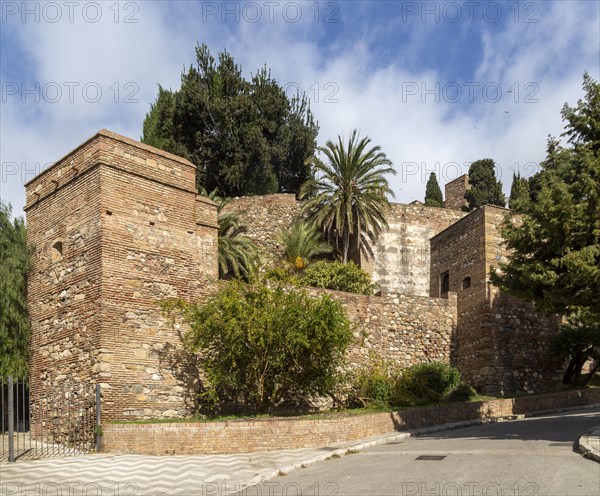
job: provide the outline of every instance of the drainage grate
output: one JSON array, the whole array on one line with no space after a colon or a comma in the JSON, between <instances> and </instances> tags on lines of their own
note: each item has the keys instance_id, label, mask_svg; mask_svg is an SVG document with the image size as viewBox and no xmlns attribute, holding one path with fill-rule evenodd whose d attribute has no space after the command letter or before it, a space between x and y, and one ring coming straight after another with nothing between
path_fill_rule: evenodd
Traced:
<instances>
[{"instance_id":1,"label":"drainage grate","mask_svg":"<svg viewBox=\"0 0 600 496\"><path fill-rule=\"evenodd\" d=\"M553 443L550 443L549 446L571 446L574 444L571 442L557 442Z\"/></svg>"},{"instance_id":2,"label":"drainage grate","mask_svg":"<svg viewBox=\"0 0 600 496\"><path fill-rule=\"evenodd\" d=\"M437 461L443 460L447 456L437 455L422 455L418 457L417 456L416 460L420 460Z\"/></svg>"}]
</instances>

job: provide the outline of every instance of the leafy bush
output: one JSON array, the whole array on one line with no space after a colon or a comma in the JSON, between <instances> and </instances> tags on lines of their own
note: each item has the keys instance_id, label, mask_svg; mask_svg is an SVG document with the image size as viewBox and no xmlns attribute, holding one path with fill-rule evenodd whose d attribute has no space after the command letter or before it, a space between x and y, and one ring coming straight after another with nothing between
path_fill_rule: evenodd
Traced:
<instances>
[{"instance_id":1,"label":"leafy bush","mask_svg":"<svg viewBox=\"0 0 600 496\"><path fill-rule=\"evenodd\" d=\"M448 395L448 400L452 402L464 402L472 400L478 398L478 393L474 388L467 384L461 383Z\"/></svg>"},{"instance_id":2,"label":"leafy bush","mask_svg":"<svg viewBox=\"0 0 600 496\"><path fill-rule=\"evenodd\" d=\"M369 295L374 293L375 285L372 283L370 274L360 268L351 261L346 264L338 261L331 262L325 261L319 261L312 264L305 269L300 281L301 284L327 289L336 290Z\"/></svg>"},{"instance_id":3,"label":"leafy bush","mask_svg":"<svg viewBox=\"0 0 600 496\"><path fill-rule=\"evenodd\" d=\"M299 285L299 277L293 270L288 267L268 267L263 274L263 279L288 284L295 285Z\"/></svg>"},{"instance_id":4,"label":"leafy bush","mask_svg":"<svg viewBox=\"0 0 600 496\"><path fill-rule=\"evenodd\" d=\"M263 413L284 402L293 404L311 394L326 395L336 382L336 370L353 338L349 322L340 303L327 296L311 297L306 291L285 289L281 286L271 287L265 284L247 285L237 280L231 282L219 293L213 296L203 305L174 302L163 304L165 311L179 310L183 318L190 326L190 331L185 335L187 350L201 353L207 391L204 397L212 402L228 401L252 407Z\"/></svg>"},{"instance_id":5,"label":"leafy bush","mask_svg":"<svg viewBox=\"0 0 600 496\"><path fill-rule=\"evenodd\" d=\"M369 365L358 369L352 373L349 380L351 384L351 388L347 400L347 406L352 407L377 406L388 406L393 397L396 385L396 374L389 362L377 357L371 356Z\"/></svg>"},{"instance_id":6,"label":"leafy bush","mask_svg":"<svg viewBox=\"0 0 600 496\"><path fill-rule=\"evenodd\" d=\"M457 369L441 362L431 362L414 365L404 370L398 380L396 390L396 400L400 402L413 399L424 400L435 402L439 401L459 384L460 380L460 374Z\"/></svg>"}]
</instances>

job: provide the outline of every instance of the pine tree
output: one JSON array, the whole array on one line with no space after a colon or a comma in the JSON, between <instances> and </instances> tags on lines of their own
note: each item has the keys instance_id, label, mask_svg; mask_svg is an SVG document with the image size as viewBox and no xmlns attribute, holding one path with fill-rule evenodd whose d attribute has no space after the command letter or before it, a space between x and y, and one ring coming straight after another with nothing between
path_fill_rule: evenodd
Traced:
<instances>
[{"instance_id":1,"label":"pine tree","mask_svg":"<svg viewBox=\"0 0 600 496\"><path fill-rule=\"evenodd\" d=\"M443 207L444 205L443 197L442 192L438 183L437 178L435 172L430 174L426 187L425 202L425 206L439 207Z\"/></svg>"},{"instance_id":2,"label":"pine tree","mask_svg":"<svg viewBox=\"0 0 600 496\"><path fill-rule=\"evenodd\" d=\"M11 206L0 201L0 376L12 375L23 378L27 371L27 361L29 342L29 328L27 308L27 273L29 262L29 251L27 247L25 227L23 219L18 218L10 222Z\"/></svg>"},{"instance_id":3,"label":"pine tree","mask_svg":"<svg viewBox=\"0 0 600 496\"><path fill-rule=\"evenodd\" d=\"M220 53L216 62L206 45L196 47L196 65L182 72L180 89L173 91L159 87L158 95L144 121L142 141L188 159L197 166L196 179L197 190L203 187L209 191L216 189L226 197L298 191L302 183L309 178L310 168L307 161L314 153L318 128L306 97L302 94L289 98L267 68L261 68L249 79L244 78L241 68L227 51Z\"/></svg>"},{"instance_id":4,"label":"pine tree","mask_svg":"<svg viewBox=\"0 0 600 496\"><path fill-rule=\"evenodd\" d=\"M469 170L469 183L471 187L465 194L465 198L469 204L468 208L471 210L487 204L505 207L506 203L506 198L502 191L502 183L496 179L495 172L495 162L491 159L481 159L472 163Z\"/></svg>"},{"instance_id":5,"label":"pine tree","mask_svg":"<svg viewBox=\"0 0 600 496\"><path fill-rule=\"evenodd\" d=\"M542 168L532 183L535 194L524 208L517 222L506 222L502 232L510 252L508 263L500 265L501 273L491 273L492 282L513 295L535 303L537 308L549 314L573 315L580 313L592 324L600 323L600 85L585 74L584 79L585 99L574 108L565 105L562 111L567 136L571 137L571 147L563 148L554 137L548 140L547 157L541 164Z\"/></svg>"},{"instance_id":6,"label":"pine tree","mask_svg":"<svg viewBox=\"0 0 600 496\"><path fill-rule=\"evenodd\" d=\"M513 174L513 180L508 204L511 209L517 212L522 211L530 200L529 191L529 182L526 178L522 178L519 174Z\"/></svg>"}]
</instances>

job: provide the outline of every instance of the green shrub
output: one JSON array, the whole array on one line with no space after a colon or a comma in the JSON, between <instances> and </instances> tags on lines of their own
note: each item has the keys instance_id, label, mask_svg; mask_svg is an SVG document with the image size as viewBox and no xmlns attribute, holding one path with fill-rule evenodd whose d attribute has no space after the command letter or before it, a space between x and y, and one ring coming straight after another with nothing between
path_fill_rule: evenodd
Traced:
<instances>
[{"instance_id":1,"label":"green shrub","mask_svg":"<svg viewBox=\"0 0 600 496\"><path fill-rule=\"evenodd\" d=\"M478 398L478 393L474 388L467 384L461 383L453 390L452 390L448 396L448 400L452 402L464 402L472 400Z\"/></svg>"},{"instance_id":2,"label":"green shrub","mask_svg":"<svg viewBox=\"0 0 600 496\"><path fill-rule=\"evenodd\" d=\"M404 370L398 380L396 390L396 400L400 403L414 399L435 402L439 401L459 384L460 380L460 374L457 369L441 362L430 362L421 364L414 365Z\"/></svg>"},{"instance_id":3,"label":"green shrub","mask_svg":"<svg viewBox=\"0 0 600 496\"><path fill-rule=\"evenodd\" d=\"M390 363L379 358L372 356L368 366L360 368L353 372L350 379L351 387L347 402L349 407L374 406L388 406L393 397L396 385L395 373Z\"/></svg>"},{"instance_id":4,"label":"green shrub","mask_svg":"<svg viewBox=\"0 0 600 496\"><path fill-rule=\"evenodd\" d=\"M299 279L297 275L290 268L282 267L270 267L264 272L263 277L266 280L284 283L286 284L299 285Z\"/></svg>"},{"instance_id":5,"label":"green shrub","mask_svg":"<svg viewBox=\"0 0 600 496\"><path fill-rule=\"evenodd\" d=\"M267 284L247 285L239 281L231 281L221 292L209 298L205 304L199 305L171 301L162 305L166 313L178 311L191 328L184 338L189 351L200 353L203 370L206 375L206 392L204 398L214 404L225 401L253 407L261 412L268 411L284 402L295 403L313 394L326 395L336 383L336 372L353 337L349 322L340 303L327 296L313 297L303 290L287 289L281 286L271 287Z\"/></svg>"},{"instance_id":6,"label":"green shrub","mask_svg":"<svg viewBox=\"0 0 600 496\"><path fill-rule=\"evenodd\" d=\"M375 285L372 283L370 274L363 270L352 262L344 263L337 261L332 262L326 261L319 261L310 265L305 269L300 281L301 284L327 289L336 290L369 295L374 293Z\"/></svg>"}]
</instances>

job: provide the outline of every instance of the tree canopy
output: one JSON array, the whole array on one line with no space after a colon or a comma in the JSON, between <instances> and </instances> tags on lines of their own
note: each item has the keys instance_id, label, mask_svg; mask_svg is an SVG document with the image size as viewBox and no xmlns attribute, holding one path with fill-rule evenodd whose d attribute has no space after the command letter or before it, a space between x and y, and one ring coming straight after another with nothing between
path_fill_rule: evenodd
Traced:
<instances>
[{"instance_id":1,"label":"tree canopy","mask_svg":"<svg viewBox=\"0 0 600 496\"><path fill-rule=\"evenodd\" d=\"M561 112L570 146L564 148L555 138L549 137L546 158L541 164L542 169L534 178L531 199L523 208L520 216L506 222L503 231L507 246L510 251L508 263L500 265L501 273L492 274L492 281L508 292L536 304L537 308L549 314L571 315L581 312L587 322L598 322L600 317L600 85L585 73L583 87L586 94L576 107L564 106Z\"/></svg>"},{"instance_id":2,"label":"tree canopy","mask_svg":"<svg viewBox=\"0 0 600 496\"><path fill-rule=\"evenodd\" d=\"M30 253L27 246L25 225L22 218L17 218L13 221L10 220L11 212L11 206L0 201L0 377L10 375L24 377L27 372L27 361L30 331L29 327L27 305L27 272L29 264Z\"/></svg>"},{"instance_id":3,"label":"tree canopy","mask_svg":"<svg viewBox=\"0 0 600 496\"><path fill-rule=\"evenodd\" d=\"M506 204L506 198L502 191L502 183L496 179L495 172L495 164L494 160L488 158L475 161L471 165L468 171L470 188L465 194L465 198L468 202L468 208L471 210L487 204L504 207Z\"/></svg>"},{"instance_id":4,"label":"tree canopy","mask_svg":"<svg viewBox=\"0 0 600 496\"><path fill-rule=\"evenodd\" d=\"M435 172L430 174L430 175L426 185L425 204L427 206L440 207L444 207L443 195L438 182Z\"/></svg>"},{"instance_id":5,"label":"tree canopy","mask_svg":"<svg viewBox=\"0 0 600 496\"><path fill-rule=\"evenodd\" d=\"M318 128L304 94L289 98L282 87L273 79L266 67L259 69L248 81L243 77L241 68L227 51L220 52L217 63L205 45L196 47L196 64L181 74L181 89L174 91L159 87L158 95L144 121L142 141L146 143L187 158L197 166L196 188L204 187L208 191L217 190L226 197L284 192L297 192L303 182L308 178L309 168L305 161L314 153Z\"/></svg>"},{"instance_id":6,"label":"tree canopy","mask_svg":"<svg viewBox=\"0 0 600 496\"><path fill-rule=\"evenodd\" d=\"M394 196L385 176L396 173L391 162L378 146L369 147L371 142L369 137L359 138L358 132L354 129L346 145L339 135L336 143L330 140L318 150L325 155L326 161L316 156L311 160L312 176L301 188L300 196L308 199L303 207L303 212L309 220L319 226L344 263L353 260L359 264L361 254L368 257L373 255L368 241L374 242L383 228L388 226L385 215L389 206L387 195Z\"/></svg>"},{"instance_id":7,"label":"tree canopy","mask_svg":"<svg viewBox=\"0 0 600 496\"><path fill-rule=\"evenodd\" d=\"M522 178L520 175L515 173L513 177L510 194L508 205L513 211L521 211L530 200L529 191L529 182L526 178Z\"/></svg>"}]
</instances>

